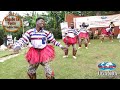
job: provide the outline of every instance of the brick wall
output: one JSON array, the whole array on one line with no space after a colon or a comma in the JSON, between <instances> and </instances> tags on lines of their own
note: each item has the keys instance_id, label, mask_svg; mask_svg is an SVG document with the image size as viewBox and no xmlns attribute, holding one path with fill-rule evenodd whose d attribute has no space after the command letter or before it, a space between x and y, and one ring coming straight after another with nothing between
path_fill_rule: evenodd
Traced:
<instances>
[{"instance_id":1,"label":"brick wall","mask_svg":"<svg viewBox=\"0 0 120 90\"><path fill-rule=\"evenodd\" d=\"M68 27L70 27L70 23L73 22L73 18L79 17L81 17L73 14L66 14L65 21L68 22Z\"/></svg>"}]
</instances>

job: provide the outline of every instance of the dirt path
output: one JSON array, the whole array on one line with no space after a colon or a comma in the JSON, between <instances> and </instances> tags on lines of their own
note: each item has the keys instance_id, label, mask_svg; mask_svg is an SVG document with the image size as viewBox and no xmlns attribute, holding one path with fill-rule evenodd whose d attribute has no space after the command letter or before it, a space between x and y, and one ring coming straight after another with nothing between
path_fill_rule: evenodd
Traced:
<instances>
[{"instance_id":1,"label":"dirt path","mask_svg":"<svg viewBox=\"0 0 120 90\"><path fill-rule=\"evenodd\" d=\"M11 55L10 55L0 58L0 62L3 62L7 60L15 57L21 54L13 54Z\"/></svg>"}]
</instances>

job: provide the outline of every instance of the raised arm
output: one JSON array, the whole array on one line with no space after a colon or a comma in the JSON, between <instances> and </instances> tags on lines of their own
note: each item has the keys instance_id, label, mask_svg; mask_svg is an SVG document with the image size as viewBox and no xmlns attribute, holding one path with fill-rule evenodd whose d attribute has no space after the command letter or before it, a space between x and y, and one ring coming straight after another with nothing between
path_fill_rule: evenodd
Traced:
<instances>
[{"instance_id":1,"label":"raised arm","mask_svg":"<svg viewBox=\"0 0 120 90\"><path fill-rule=\"evenodd\" d=\"M30 31L26 31L24 35L15 43L15 46L20 46L21 48L24 44L28 44L30 40Z\"/></svg>"},{"instance_id":2,"label":"raised arm","mask_svg":"<svg viewBox=\"0 0 120 90\"><path fill-rule=\"evenodd\" d=\"M30 39L30 34L32 31L33 30L30 30L26 31L24 35L16 42L13 46L14 51L17 52L21 49L22 46L29 43Z\"/></svg>"}]
</instances>

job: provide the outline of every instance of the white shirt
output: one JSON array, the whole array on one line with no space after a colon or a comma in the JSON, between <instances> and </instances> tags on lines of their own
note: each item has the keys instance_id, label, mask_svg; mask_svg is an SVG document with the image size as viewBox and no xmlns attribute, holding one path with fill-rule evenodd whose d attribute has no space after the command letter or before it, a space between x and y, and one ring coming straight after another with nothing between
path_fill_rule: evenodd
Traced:
<instances>
[{"instance_id":1,"label":"white shirt","mask_svg":"<svg viewBox=\"0 0 120 90\"><path fill-rule=\"evenodd\" d=\"M66 33L67 35L65 36L68 36L72 38L74 38L76 34L77 36L78 34L78 33L76 29L68 28L70 29L67 29Z\"/></svg>"},{"instance_id":2,"label":"white shirt","mask_svg":"<svg viewBox=\"0 0 120 90\"><path fill-rule=\"evenodd\" d=\"M59 43L61 42L57 42L54 37L53 34L46 30L40 30L39 32L34 28L35 29L31 29L26 32L23 36L23 37L18 40L15 44L15 46L23 46L23 44L25 44L29 42L31 42L31 45L35 48L40 49L44 49L42 48L46 47L47 43L47 39L48 40L52 43L57 46L61 47L63 46Z\"/></svg>"}]
</instances>

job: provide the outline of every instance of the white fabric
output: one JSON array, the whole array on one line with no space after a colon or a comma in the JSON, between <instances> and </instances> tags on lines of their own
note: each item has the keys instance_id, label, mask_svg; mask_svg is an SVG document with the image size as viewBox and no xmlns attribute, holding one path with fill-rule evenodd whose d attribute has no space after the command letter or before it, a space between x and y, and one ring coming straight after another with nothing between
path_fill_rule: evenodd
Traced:
<instances>
[{"instance_id":1,"label":"white fabric","mask_svg":"<svg viewBox=\"0 0 120 90\"><path fill-rule=\"evenodd\" d=\"M106 31L109 32L110 28L106 28Z\"/></svg>"},{"instance_id":2,"label":"white fabric","mask_svg":"<svg viewBox=\"0 0 120 90\"><path fill-rule=\"evenodd\" d=\"M67 36L71 37L75 37L76 36L72 33L68 33Z\"/></svg>"},{"instance_id":3,"label":"white fabric","mask_svg":"<svg viewBox=\"0 0 120 90\"><path fill-rule=\"evenodd\" d=\"M118 34L117 39L120 39L120 34Z\"/></svg>"},{"instance_id":4,"label":"white fabric","mask_svg":"<svg viewBox=\"0 0 120 90\"><path fill-rule=\"evenodd\" d=\"M31 44L35 47L33 48L43 49L46 45L46 41L43 41L42 39L40 40L31 40ZM44 43L43 44L43 42L44 42Z\"/></svg>"},{"instance_id":5,"label":"white fabric","mask_svg":"<svg viewBox=\"0 0 120 90\"><path fill-rule=\"evenodd\" d=\"M119 28L120 30L120 25Z\"/></svg>"},{"instance_id":6,"label":"white fabric","mask_svg":"<svg viewBox=\"0 0 120 90\"><path fill-rule=\"evenodd\" d=\"M79 33L82 32L83 33L87 33L87 31L88 31L86 27L81 27Z\"/></svg>"}]
</instances>

